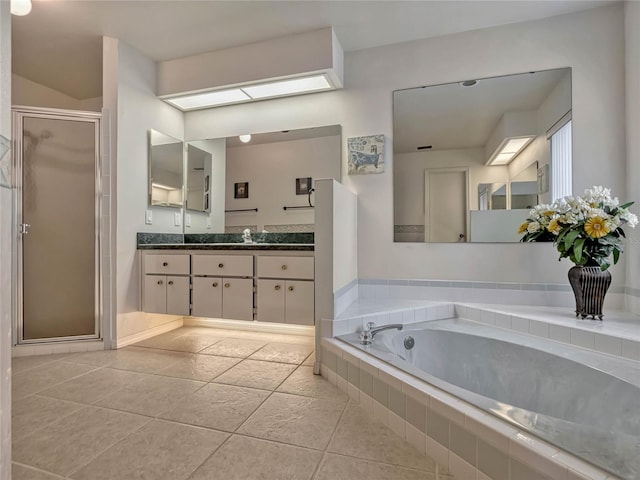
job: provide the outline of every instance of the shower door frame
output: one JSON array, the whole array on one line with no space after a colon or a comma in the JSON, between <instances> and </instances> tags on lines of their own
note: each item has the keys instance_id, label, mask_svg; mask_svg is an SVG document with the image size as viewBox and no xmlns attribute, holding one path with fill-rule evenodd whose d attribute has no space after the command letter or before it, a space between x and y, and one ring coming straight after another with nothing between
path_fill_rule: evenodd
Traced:
<instances>
[{"instance_id":1,"label":"shower door frame","mask_svg":"<svg viewBox=\"0 0 640 480\"><path fill-rule=\"evenodd\" d=\"M102 255L102 248L101 237L103 221L102 214L102 185L101 178L102 166L101 125L102 113L95 112L21 106L13 106L12 111L12 123L14 143L13 168L13 177L16 197L14 203L13 219L14 237L17 247L14 251L13 268L17 282L15 297L15 309L17 322L14 343L20 345L29 345L59 342L97 340L101 339L101 329L103 318L103 284L101 263ZM23 165L24 161L23 150L23 118L40 118L56 120L79 121L94 124L95 142L95 202L94 261L95 275L94 298L94 334L34 339L24 339L23 250L23 235L20 231L20 226L23 222Z\"/></svg>"}]
</instances>

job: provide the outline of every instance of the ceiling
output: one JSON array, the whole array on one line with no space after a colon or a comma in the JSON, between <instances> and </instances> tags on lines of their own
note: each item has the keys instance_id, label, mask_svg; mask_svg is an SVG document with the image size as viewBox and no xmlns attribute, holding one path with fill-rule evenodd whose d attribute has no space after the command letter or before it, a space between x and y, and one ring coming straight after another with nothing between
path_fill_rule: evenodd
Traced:
<instances>
[{"instance_id":1,"label":"ceiling","mask_svg":"<svg viewBox=\"0 0 640 480\"><path fill-rule=\"evenodd\" d=\"M436 1L353 1L295 0L291 1L133 0L120 1L80 0L33 0L33 11L25 17L12 17L13 43L13 71L17 74L60 91L80 100L101 96L102 78L101 39L103 35L119 38L156 61L162 61L261 41L329 26L333 26L345 52L383 45L565 14L614 3L610 0Z\"/></svg>"},{"instance_id":2,"label":"ceiling","mask_svg":"<svg viewBox=\"0 0 640 480\"><path fill-rule=\"evenodd\" d=\"M250 142L246 143L242 143L238 137L227 137L226 142L227 148L252 146L252 145L290 141L341 135L341 125L335 125L333 126L317 127L311 128L256 134L252 134Z\"/></svg>"},{"instance_id":3,"label":"ceiling","mask_svg":"<svg viewBox=\"0 0 640 480\"><path fill-rule=\"evenodd\" d=\"M416 88L394 92L394 153L409 153L416 152L418 146L432 145L432 151L441 150L483 147L504 113L537 110L553 89L565 75L570 75L570 68L559 69L484 79L478 79L474 86L465 87L458 83Z\"/></svg>"}]
</instances>

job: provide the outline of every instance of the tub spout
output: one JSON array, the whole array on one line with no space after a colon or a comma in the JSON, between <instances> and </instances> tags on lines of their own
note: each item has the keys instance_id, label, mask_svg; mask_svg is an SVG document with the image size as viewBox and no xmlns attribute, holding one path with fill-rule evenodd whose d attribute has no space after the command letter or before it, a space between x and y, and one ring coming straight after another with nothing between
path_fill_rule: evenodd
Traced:
<instances>
[{"instance_id":1,"label":"tub spout","mask_svg":"<svg viewBox=\"0 0 640 480\"><path fill-rule=\"evenodd\" d=\"M371 345L373 339L376 334L382 331L392 329L403 330L403 324L390 324L378 327L377 328L373 322L368 322L365 329L361 333L360 338L362 345Z\"/></svg>"}]
</instances>

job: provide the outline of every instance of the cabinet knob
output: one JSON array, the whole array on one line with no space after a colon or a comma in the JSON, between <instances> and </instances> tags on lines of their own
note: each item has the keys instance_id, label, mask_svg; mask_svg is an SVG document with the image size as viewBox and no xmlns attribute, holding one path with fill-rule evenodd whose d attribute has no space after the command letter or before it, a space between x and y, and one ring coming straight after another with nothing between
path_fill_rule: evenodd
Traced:
<instances>
[{"instance_id":1,"label":"cabinet knob","mask_svg":"<svg viewBox=\"0 0 640 480\"><path fill-rule=\"evenodd\" d=\"M168 284L169 285L173 285L174 282L173 281L169 281Z\"/></svg>"},{"instance_id":2,"label":"cabinet knob","mask_svg":"<svg viewBox=\"0 0 640 480\"><path fill-rule=\"evenodd\" d=\"M293 286L289 286L288 289L290 291L294 291L294 287Z\"/></svg>"},{"instance_id":3,"label":"cabinet knob","mask_svg":"<svg viewBox=\"0 0 640 480\"><path fill-rule=\"evenodd\" d=\"M216 288L218 286L218 282L213 282L212 285L212 287Z\"/></svg>"},{"instance_id":4,"label":"cabinet knob","mask_svg":"<svg viewBox=\"0 0 640 480\"><path fill-rule=\"evenodd\" d=\"M168 262L163 262L163 266L166 267L168 266Z\"/></svg>"},{"instance_id":5,"label":"cabinet knob","mask_svg":"<svg viewBox=\"0 0 640 480\"><path fill-rule=\"evenodd\" d=\"M276 291L279 291L281 288L281 286L279 285L277 285L274 287Z\"/></svg>"},{"instance_id":6,"label":"cabinet knob","mask_svg":"<svg viewBox=\"0 0 640 480\"><path fill-rule=\"evenodd\" d=\"M224 264L223 263L219 263L218 267L221 268L225 267L224 266Z\"/></svg>"},{"instance_id":7,"label":"cabinet knob","mask_svg":"<svg viewBox=\"0 0 640 480\"><path fill-rule=\"evenodd\" d=\"M224 284L225 288L229 288L230 287L230 283L226 283Z\"/></svg>"},{"instance_id":8,"label":"cabinet knob","mask_svg":"<svg viewBox=\"0 0 640 480\"><path fill-rule=\"evenodd\" d=\"M281 267L282 270L287 270L287 265L285 264L284 263Z\"/></svg>"},{"instance_id":9,"label":"cabinet knob","mask_svg":"<svg viewBox=\"0 0 640 480\"><path fill-rule=\"evenodd\" d=\"M158 285L162 285L163 283L163 281L162 280L158 280L157 283Z\"/></svg>"}]
</instances>

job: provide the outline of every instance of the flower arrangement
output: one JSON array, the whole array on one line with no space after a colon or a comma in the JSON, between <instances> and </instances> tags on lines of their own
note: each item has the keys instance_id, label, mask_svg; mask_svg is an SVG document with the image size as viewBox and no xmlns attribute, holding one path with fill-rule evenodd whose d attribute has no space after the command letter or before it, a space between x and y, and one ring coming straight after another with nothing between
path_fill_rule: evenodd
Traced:
<instances>
[{"instance_id":1,"label":"flower arrangement","mask_svg":"<svg viewBox=\"0 0 640 480\"><path fill-rule=\"evenodd\" d=\"M545 204L537 205L531 210L528 218L520 227L518 233L523 234L522 242L552 241L560 253L560 259L568 257L577 266L598 266L604 271L611 267L611 257L615 265L623 251L624 225L634 228L638 223L638 217L628 210L634 202L620 205L618 198L612 198L610 189L598 185L584 191L583 196L565 197L549 205Z\"/></svg>"}]
</instances>

